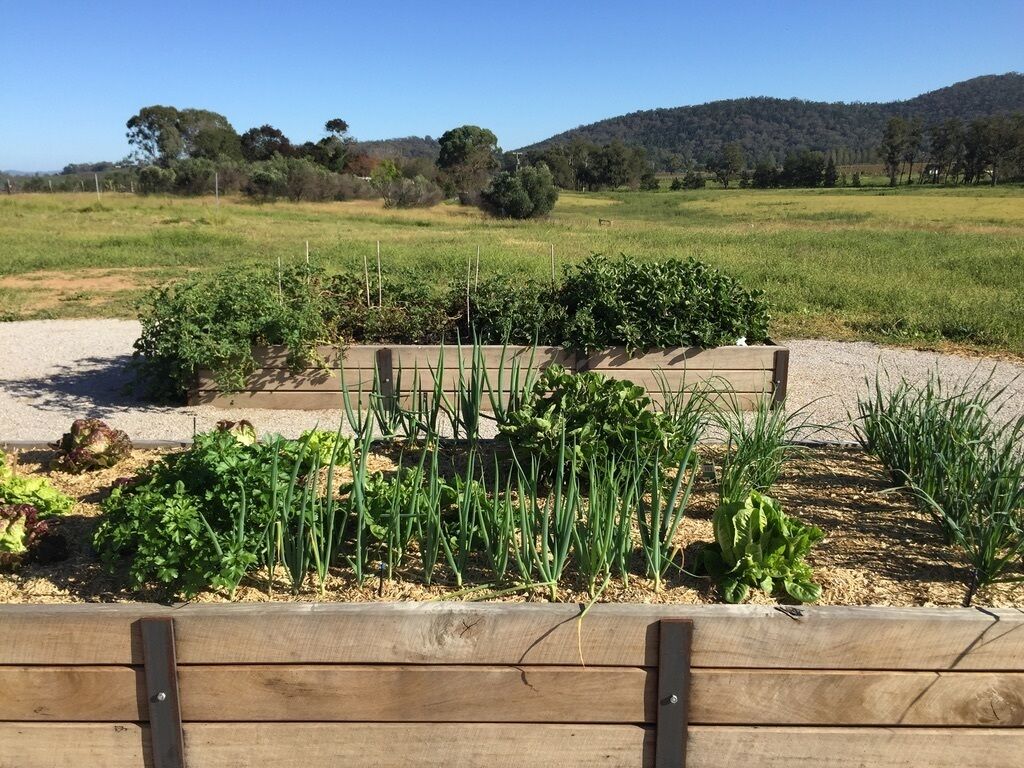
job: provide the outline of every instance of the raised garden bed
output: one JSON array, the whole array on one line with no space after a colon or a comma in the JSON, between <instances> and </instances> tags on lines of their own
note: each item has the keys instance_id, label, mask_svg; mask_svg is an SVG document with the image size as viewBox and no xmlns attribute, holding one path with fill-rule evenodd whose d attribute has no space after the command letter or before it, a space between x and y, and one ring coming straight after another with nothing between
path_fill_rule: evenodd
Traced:
<instances>
[{"instance_id":1,"label":"raised garden bed","mask_svg":"<svg viewBox=\"0 0 1024 768\"><path fill-rule=\"evenodd\" d=\"M414 390L432 394L439 377L443 394L454 401L473 364L474 348L467 346L396 345L354 345L342 348L322 346L315 351L323 365L296 371L287 366L288 350L280 346L255 349L256 370L246 378L241 392L221 392L211 371L199 370L188 404L221 407L322 410L343 408L345 389L354 402L361 392L365 399L377 384L381 394L414 397ZM555 363L575 372L594 371L611 378L628 380L645 388L655 401L662 400L661 391L677 392L698 387L707 388L749 409L766 397L779 404L786 397L789 352L785 347L765 345L744 347L691 348L681 347L630 355L623 346L588 355L579 355L559 347L482 346L479 353L491 392L509 397L512 366L537 372Z\"/></svg>"},{"instance_id":2,"label":"raised garden bed","mask_svg":"<svg viewBox=\"0 0 1024 768\"><path fill-rule=\"evenodd\" d=\"M136 606L0 607L0 751L7 765L34 768L74 765L83 768L226 768L252 764L301 768L458 765L469 768L602 765L614 768L779 768L800 765L846 768L1008 768L1018 766L1024 741L1024 614L1015 610L847 608L689 607L598 605L582 617L577 606L437 605Z\"/></svg>"},{"instance_id":3,"label":"raised garden bed","mask_svg":"<svg viewBox=\"0 0 1024 768\"><path fill-rule=\"evenodd\" d=\"M826 605L957 606L964 600L966 571L933 522L903 495L883 492L892 484L887 472L874 458L857 449L817 448L791 460L772 494L795 516L827 533L808 558L823 589L819 602ZM78 476L47 468L54 455L50 450L22 451L15 470L30 477L45 477L76 502L70 513L51 520L51 525L69 539L70 559L49 565L30 563L13 573L0 573L0 603L66 603L176 600L174 593L156 587L135 589L129 585L126 566L108 570L92 547L92 537L103 514L100 504L120 478L131 475L172 449L135 451L130 459L114 467ZM660 592L653 591L651 580L637 572L626 586L616 579L601 594L601 601L695 604L720 602L722 596L709 580L691 575L695 554L704 543L715 540L711 517L718 503L718 485L708 476L702 476L695 485L689 508L675 539L687 563L687 573L674 572ZM430 586L423 584L418 559L414 557L391 578L380 581L373 572L361 586L348 566L332 568L323 594L311 580L294 596L282 571L276 575L273 600L331 601L430 600L487 597L491 590L468 594L442 575ZM1024 584L998 584L979 595L980 605L1009 607L1024 605ZM378 446L369 467L392 477L399 461L415 465L418 455L396 447ZM267 601L265 577L256 573L242 582L234 598L238 601ZM558 595L565 602L589 602L585 581L570 571ZM547 600L545 589L506 593L497 598L506 601ZM221 602L229 599L225 591L206 590L193 599L203 602ZM748 601L771 604L773 598L753 590ZM720 459L713 450L704 456L709 463ZM487 574L476 571L477 577L486 583Z\"/></svg>"}]
</instances>

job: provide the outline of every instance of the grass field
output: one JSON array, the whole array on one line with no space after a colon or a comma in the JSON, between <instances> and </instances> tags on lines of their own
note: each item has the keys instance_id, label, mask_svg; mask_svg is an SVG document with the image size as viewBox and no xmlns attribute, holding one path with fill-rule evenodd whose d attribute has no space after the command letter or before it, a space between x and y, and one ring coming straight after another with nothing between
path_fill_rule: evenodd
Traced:
<instances>
[{"instance_id":1,"label":"grass field","mask_svg":"<svg viewBox=\"0 0 1024 768\"><path fill-rule=\"evenodd\" d=\"M624 253L644 258L697 256L768 292L774 305L774 334L780 338L799 336L870 339L940 348L949 346L1024 356L1024 188L958 189L718 190L562 195L550 220L516 223L485 218L478 211L445 204L428 210L388 211L379 202L254 204L247 201L188 198L76 195L16 195L0 199L0 319L47 317L132 316L132 304L146 287L195 270L303 261L308 240L312 260L331 269L361 268L364 255L374 260L379 239L385 270L410 269L432 282L465 279L467 261L481 248L480 272L520 270L549 275L551 246L560 268L593 252Z\"/></svg>"}]
</instances>

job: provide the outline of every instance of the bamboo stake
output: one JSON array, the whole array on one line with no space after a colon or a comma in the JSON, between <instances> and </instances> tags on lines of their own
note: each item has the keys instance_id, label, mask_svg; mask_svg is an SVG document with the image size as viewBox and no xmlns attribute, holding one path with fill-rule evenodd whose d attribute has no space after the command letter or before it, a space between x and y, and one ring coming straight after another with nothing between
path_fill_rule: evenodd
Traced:
<instances>
[{"instance_id":1,"label":"bamboo stake","mask_svg":"<svg viewBox=\"0 0 1024 768\"><path fill-rule=\"evenodd\" d=\"M555 264L554 247L552 243L550 247L551 277L553 285L556 281L556 273Z\"/></svg>"},{"instance_id":2,"label":"bamboo stake","mask_svg":"<svg viewBox=\"0 0 1024 768\"><path fill-rule=\"evenodd\" d=\"M370 306L370 288L368 266L368 260L366 255L364 251L364 273L366 293L366 305L368 309Z\"/></svg>"},{"instance_id":3,"label":"bamboo stake","mask_svg":"<svg viewBox=\"0 0 1024 768\"><path fill-rule=\"evenodd\" d=\"M382 308L382 284L381 261L380 242L378 239L377 244L377 265L378 287L378 308Z\"/></svg>"},{"instance_id":4,"label":"bamboo stake","mask_svg":"<svg viewBox=\"0 0 1024 768\"><path fill-rule=\"evenodd\" d=\"M476 261L476 265L474 281L474 290L478 288L479 277L480 255L480 247L478 244L477 248Z\"/></svg>"},{"instance_id":5,"label":"bamboo stake","mask_svg":"<svg viewBox=\"0 0 1024 768\"><path fill-rule=\"evenodd\" d=\"M101 199L100 190L98 179L98 173L94 173L94 178L97 198L98 202Z\"/></svg>"},{"instance_id":6,"label":"bamboo stake","mask_svg":"<svg viewBox=\"0 0 1024 768\"><path fill-rule=\"evenodd\" d=\"M467 329L470 325L470 283L472 271L472 257L471 255L467 261L467 272L466 295L466 311Z\"/></svg>"},{"instance_id":7,"label":"bamboo stake","mask_svg":"<svg viewBox=\"0 0 1024 768\"><path fill-rule=\"evenodd\" d=\"M305 241L306 257L306 262L307 266L309 265L310 261L310 256L309 241L307 240Z\"/></svg>"},{"instance_id":8,"label":"bamboo stake","mask_svg":"<svg viewBox=\"0 0 1024 768\"><path fill-rule=\"evenodd\" d=\"M283 270L282 261L279 255L277 259L278 275L279 298L283 303Z\"/></svg>"}]
</instances>

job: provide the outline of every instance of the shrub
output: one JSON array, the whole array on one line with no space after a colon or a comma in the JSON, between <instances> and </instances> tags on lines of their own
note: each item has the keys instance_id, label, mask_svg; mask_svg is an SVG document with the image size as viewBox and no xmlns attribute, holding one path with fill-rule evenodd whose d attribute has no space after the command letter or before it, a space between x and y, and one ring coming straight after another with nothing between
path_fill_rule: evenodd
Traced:
<instances>
[{"instance_id":1,"label":"shrub","mask_svg":"<svg viewBox=\"0 0 1024 768\"><path fill-rule=\"evenodd\" d=\"M710 347L735 344L740 337L750 343L761 343L767 340L769 316L763 292L746 290L734 279L694 259L641 263L626 257L613 261L600 255L593 255L569 272L561 288L561 302L567 312L567 324L563 334L565 345L576 350L593 350L622 344L632 351L659 347L688 346Z\"/></svg>"},{"instance_id":2,"label":"shrub","mask_svg":"<svg viewBox=\"0 0 1024 768\"><path fill-rule=\"evenodd\" d=\"M499 273L484 279L472 287L469 297L469 315L467 319L465 283L451 285L449 315L457 319L458 336L465 341L475 338L482 344L518 344L529 345L538 340L543 344L560 337L560 329L564 324L564 313L558 301L557 288L551 283Z\"/></svg>"},{"instance_id":3,"label":"shrub","mask_svg":"<svg viewBox=\"0 0 1024 768\"><path fill-rule=\"evenodd\" d=\"M173 189L175 183L176 175L173 169L150 165L142 168L139 172L139 191L145 194L154 194L168 192Z\"/></svg>"},{"instance_id":4,"label":"shrub","mask_svg":"<svg viewBox=\"0 0 1024 768\"><path fill-rule=\"evenodd\" d=\"M682 181L682 185L684 189L703 189L706 185L706 181L702 175L696 171L690 170L685 175Z\"/></svg>"},{"instance_id":5,"label":"shrub","mask_svg":"<svg viewBox=\"0 0 1024 768\"><path fill-rule=\"evenodd\" d=\"M515 276L494 275L470 286L468 317L466 282L455 281L443 292L411 273L384 274L382 285L360 273L333 275L307 265L281 271L255 268L243 275L230 271L195 277L150 291L139 307L142 334L135 344L136 378L142 389L157 397L178 397L188 389L197 368L212 370L221 389L239 389L255 365L251 352L252 345L285 345L290 349L289 364L296 368L315 360L311 353L317 344L367 343L432 344L458 337L468 343L475 333L480 342L561 345L579 352L623 344L632 350L669 346L734 344L740 336L755 344L767 338L768 312L762 293L744 291L736 281L694 260L641 263L626 257L614 262L596 255L571 271L561 285Z\"/></svg>"},{"instance_id":6,"label":"shrub","mask_svg":"<svg viewBox=\"0 0 1024 768\"><path fill-rule=\"evenodd\" d=\"M504 171L496 176L490 189L483 193L480 207L496 216L520 219L545 217L553 208L558 196L558 191L551 173L547 166L542 163L535 166L526 166L512 173Z\"/></svg>"},{"instance_id":7,"label":"shrub","mask_svg":"<svg viewBox=\"0 0 1024 768\"><path fill-rule=\"evenodd\" d=\"M227 270L208 276L190 278L178 283L153 289L140 305L141 334L134 344L134 365L137 383L153 397L175 399L190 388L196 370L204 367L214 371L218 386L228 389L238 389L256 365L251 352L253 344L286 344L292 353L289 361L296 365L308 357L314 345L338 340L325 323L325 279L322 272L306 267L288 268L279 274L266 269L252 269L242 279L236 270Z\"/></svg>"}]
</instances>

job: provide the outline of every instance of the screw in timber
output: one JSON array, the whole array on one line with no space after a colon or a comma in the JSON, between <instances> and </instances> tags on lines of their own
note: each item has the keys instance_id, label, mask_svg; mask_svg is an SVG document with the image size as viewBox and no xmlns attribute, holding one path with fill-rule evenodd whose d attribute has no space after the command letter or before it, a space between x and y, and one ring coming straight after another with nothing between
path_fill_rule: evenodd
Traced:
<instances>
[{"instance_id":1,"label":"screw in timber","mask_svg":"<svg viewBox=\"0 0 1024 768\"><path fill-rule=\"evenodd\" d=\"M160 692L156 695L156 699L158 702L162 702L166 700L167 696L168 695L164 692Z\"/></svg>"},{"instance_id":2,"label":"screw in timber","mask_svg":"<svg viewBox=\"0 0 1024 768\"><path fill-rule=\"evenodd\" d=\"M677 704L679 700L679 698L676 694L672 694L669 698L668 700L670 704Z\"/></svg>"}]
</instances>

